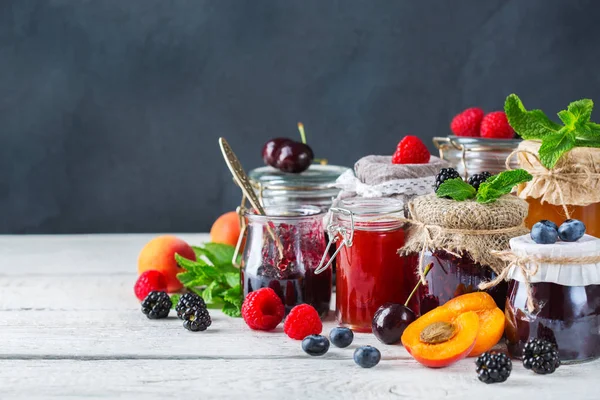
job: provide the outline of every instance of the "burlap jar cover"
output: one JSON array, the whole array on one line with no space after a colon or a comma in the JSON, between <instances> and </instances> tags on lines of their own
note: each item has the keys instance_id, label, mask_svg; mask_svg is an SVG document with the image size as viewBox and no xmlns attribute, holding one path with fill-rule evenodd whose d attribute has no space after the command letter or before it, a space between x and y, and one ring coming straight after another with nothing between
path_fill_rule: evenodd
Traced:
<instances>
[{"instance_id":1,"label":"burlap jar cover","mask_svg":"<svg viewBox=\"0 0 600 400\"><path fill-rule=\"evenodd\" d=\"M527 233L528 229L523 225L528 212L528 203L516 196L506 195L492 203L482 204L473 200L457 201L449 199L437 198L435 194L414 198L408 205L410 217L406 244L398 251L402 255L420 253L418 272L423 283L426 284L423 268L423 260L427 251L443 250L459 257L466 253L477 263L491 268L496 273L500 275L508 263L492 253L508 249L510 239Z\"/></svg>"},{"instance_id":2,"label":"burlap jar cover","mask_svg":"<svg viewBox=\"0 0 600 400\"><path fill-rule=\"evenodd\" d=\"M533 175L533 180L518 186L518 196L523 199L532 198L555 205L564 206L567 217L569 214L566 205L585 206L595 203L600 203L600 148L593 148L581 147L575 148L563 155L551 171L542 165L538 156L541 142L528 140L521 143L516 151L508 157L507 164L514 155L518 156L519 166Z\"/></svg>"},{"instance_id":3,"label":"burlap jar cover","mask_svg":"<svg viewBox=\"0 0 600 400\"><path fill-rule=\"evenodd\" d=\"M437 157L432 156L428 164L392 164L391 156L368 155L360 159L355 163L354 172L348 171L340 176L336 182L336 187L342 189L338 198L343 199L354 197L376 198L381 197L392 197L407 202L415 196L428 194L433 192L436 176L442 168L450 167L449 163Z\"/></svg>"}]
</instances>

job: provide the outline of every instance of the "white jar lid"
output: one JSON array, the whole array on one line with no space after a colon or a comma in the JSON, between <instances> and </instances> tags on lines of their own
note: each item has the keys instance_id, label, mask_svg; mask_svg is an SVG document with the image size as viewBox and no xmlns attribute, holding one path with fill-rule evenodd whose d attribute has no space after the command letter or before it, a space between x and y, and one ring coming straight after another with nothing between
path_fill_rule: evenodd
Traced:
<instances>
[{"instance_id":1,"label":"white jar lid","mask_svg":"<svg viewBox=\"0 0 600 400\"><path fill-rule=\"evenodd\" d=\"M519 257L565 258L592 257L600 255L600 239L592 236L586 235L576 242L565 242L559 241L554 244L536 244L528 234L510 239L510 246L514 254ZM568 286L583 286L600 284L600 262L589 264L565 264L539 263L537 273L529 277L530 283L548 282ZM527 281L521 269L513 265L509 270L508 278L523 282ZM531 271L535 271L535 263L529 263L527 267Z\"/></svg>"}]
</instances>

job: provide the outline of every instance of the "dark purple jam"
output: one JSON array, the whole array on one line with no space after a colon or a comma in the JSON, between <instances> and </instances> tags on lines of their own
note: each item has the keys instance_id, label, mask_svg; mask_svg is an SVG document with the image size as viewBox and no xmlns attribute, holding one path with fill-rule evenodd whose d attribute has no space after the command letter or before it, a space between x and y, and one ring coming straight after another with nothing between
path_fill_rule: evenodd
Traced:
<instances>
[{"instance_id":1,"label":"dark purple jam","mask_svg":"<svg viewBox=\"0 0 600 400\"><path fill-rule=\"evenodd\" d=\"M433 263L433 267L426 278L428 284L420 289L420 312L423 314L445 303L453 298L464 294L478 291L478 285L482 282L494 279L496 275L489 266L484 266L474 261L469 255L465 254L460 258L441 250L425 255L424 266ZM506 281L486 291L492 296L500 309L504 309L508 285Z\"/></svg>"},{"instance_id":2,"label":"dark purple jam","mask_svg":"<svg viewBox=\"0 0 600 400\"><path fill-rule=\"evenodd\" d=\"M529 313L526 306L527 298L526 284L512 279L509 284L506 306L506 327L505 332L508 350L512 357L521 358L523 346L530 338L541 338L555 343L558 348L561 362L571 363L587 361L600 357L600 285L578 286L565 286L552 283L532 283L533 296L537 305L533 313Z\"/></svg>"}]
</instances>

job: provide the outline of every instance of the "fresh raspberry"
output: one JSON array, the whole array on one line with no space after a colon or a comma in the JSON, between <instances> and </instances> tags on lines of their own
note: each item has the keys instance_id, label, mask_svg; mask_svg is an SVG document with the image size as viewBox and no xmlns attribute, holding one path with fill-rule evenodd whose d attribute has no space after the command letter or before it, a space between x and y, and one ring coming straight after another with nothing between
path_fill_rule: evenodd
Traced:
<instances>
[{"instance_id":1,"label":"fresh raspberry","mask_svg":"<svg viewBox=\"0 0 600 400\"><path fill-rule=\"evenodd\" d=\"M140 275L136 282L134 286L134 292L137 298L141 301L145 299L150 292L155 291L161 292L166 291L167 287L167 282L165 276L161 272L154 270L148 270Z\"/></svg>"},{"instance_id":2,"label":"fresh raspberry","mask_svg":"<svg viewBox=\"0 0 600 400\"><path fill-rule=\"evenodd\" d=\"M423 142L418 137L409 135L404 137L398 144L396 151L392 157L392 164L423 164L428 163L430 159L430 155L429 151Z\"/></svg>"},{"instance_id":3,"label":"fresh raspberry","mask_svg":"<svg viewBox=\"0 0 600 400\"><path fill-rule=\"evenodd\" d=\"M322 323L319 317L319 315L315 308L307 304L301 304L296 306L291 310L284 323L284 331L291 339L302 340L307 336L312 335L319 335L322 331Z\"/></svg>"},{"instance_id":4,"label":"fresh raspberry","mask_svg":"<svg viewBox=\"0 0 600 400\"><path fill-rule=\"evenodd\" d=\"M241 310L243 319L250 328L254 330L263 330L267 331L272 330L282 321L285 314L285 308L281 300L274 290L270 288L262 288L248 294L245 299Z\"/></svg>"},{"instance_id":5,"label":"fresh raspberry","mask_svg":"<svg viewBox=\"0 0 600 400\"><path fill-rule=\"evenodd\" d=\"M486 115L483 119L481 123L481 127L480 131L482 137L487 138L506 139L510 139L514 138L515 133L513 128L509 124L505 112L499 111L495 112L492 112Z\"/></svg>"},{"instance_id":6,"label":"fresh raspberry","mask_svg":"<svg viewBox=\"0 0 600 400\"><path fill-rule=\"evenodd\" d=\"M465 110L453 118L450 125L451 130L456 136L473 137L480 136L480 128L484 114L484 110L474 107Z\"/></svg>"}]
</instances>

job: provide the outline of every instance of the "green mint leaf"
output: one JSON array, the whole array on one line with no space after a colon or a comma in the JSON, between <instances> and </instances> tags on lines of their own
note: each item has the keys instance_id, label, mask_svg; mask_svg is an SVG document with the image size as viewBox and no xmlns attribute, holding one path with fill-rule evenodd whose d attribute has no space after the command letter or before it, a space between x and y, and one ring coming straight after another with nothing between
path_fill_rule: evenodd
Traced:
<instances>
[{"instance_id":1,"label":"green mint leaf","mask_svg":"<svg viewBox=\"0 0 600 400\"><path fill-rule=\"evenodd\" d=\"M192 247L196 254L197 258L205 258L214 266L218 266L224 264L231 264L235 250L233 246L217 243L206 243L201 246Z\"/></svg>"},{"instance_id":2,"label":"green mint leaf","mask_svg":"<svg viewBox=\"0 0 600 400\"><path fill-rule=\"evenodd\" d=\"M534 177L526 171L522 169L517 169L515 170L505 171L489 178L479 186L477 193L477 202L482 203L490 203L497 200L499 198L504 195L509 194L516 185L530 181Z\"/></svg>"},{"instance_id":3,"label":"green mint leaf","mask_svg":"<svg viewBox=\"0 0 600 400\"><path fill-rule=\"evenodd\" d=\"M476 189L472 186L464 181L460 178L455 178L447 180L440 185L436 192L437 197L449 197L457 201L462 201L474 198L476 194Z\"/></svg>"},{"instance_id":4,"label":"green mint leaf","mask_svg":"<svg viewBox=\"0 0 600 400\"><path fill-rule=\"evenodd\" d=\"M563 110L558 113L558 115L561 120L567 127L574 128L574 126L577 121L577 116L570 112L566 110Z\"/></svg>"},{"instance_id":5,"label":"green mint leaf","mask_svg":"<svg viewBox=\"0 0 600 400\"><path fill-rule=\"evenodd\" d=\"M562 132L547 137L543 140L538 153L541 161L544 166L549 169L553 168L562 155L574 148L576 144L576 139L574 133L562 131Z\"/></svg>"},{"instance_id":6,"label":"green mint leaf","mask_svg":"<svg viewBox=\"0 0 600 400\"><path fill-rule=\"evenodd\" d=\"M593 101L589 99L582 99L573 102L569 104L568 108L568 112L572 114L575 118L578 124L582 124L586 123L590 121L591 115L593 108Z\"/></svg>"},{"instance_id":7,"label":"green mint leaf","mask_svg":"<svg viewBox=\"0 0 600 400\"><path fill-rule=\"evenodd\" d=\"M175 309L175 308L177 305L181 296L180 294L172 294L170 297L172 302L172 306L171 309Z\"/></svg>"},{"instance_id":8,"label":"green mint leaf","mask_svg":"<svg viewBox=\"0 0 600 400\"><path fill-rule=\"evenodd\" d=\"M228 286L232 288L239 285L240 281L240 276L239 271L237 272L228 272L223 274L223 280Z\"/></svg>"},{"instance_id":9,"label":"green mint leaf","mask_svg":"<svg viewBox=\"0 0 600 400\"><path fill-rule=\"evenodd\" d=\"M225 315L229 315L227 316L238 318L236 317L241 317L241 308L231 303L226 302L223 306L222 311Z\"/></svg>"},{"instance_id":10,"label":"green mint leaf","mask_svg":"<svg viewBox=\"0 0 600 400\"><path fill-rule=\"evenodd\" d=\"M519 98L516 94L510 94L505 101L505 112L509 123L513 128L522 138L527 140L532 139L542 139L544 136L556 133L561 129L561 126L552 121L540 110L533 110L527 111Z\"/></svg>"},{"instance_id":11,"label":"green mint leaf","mask_svg":"<svg viewBox=\"0 0 600 400\"><path fill-rule=\"evenodd\" d=\"M236 286L231 288L223 293L222 296L225 302L228 302L238 306L241 307L243 299L242 298L242 292L241 287L239 284Z\"/></svg>"},{"instance_id":12,"label":"green mint leaf","mask_svg":"<svg viewBox=\"0 0 600 400\"><path fill-rule=\"evenodd\" d=\"M215 300L214 298L218 296L219 294L219 285L217 281L213 281L202 291L202 295L201 295L203 299L207 305L212 304L214 304Z\"/></svg>"}]
</instances>

